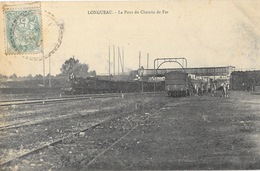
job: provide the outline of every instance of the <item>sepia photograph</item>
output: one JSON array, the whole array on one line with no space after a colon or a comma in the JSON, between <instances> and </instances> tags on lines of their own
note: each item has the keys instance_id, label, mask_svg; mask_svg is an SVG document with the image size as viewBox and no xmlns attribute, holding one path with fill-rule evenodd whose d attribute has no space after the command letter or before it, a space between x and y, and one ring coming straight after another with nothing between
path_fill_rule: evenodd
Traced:
<instances>
[{"instance_id":1,"label":"sepia photograph","mask_svg":"<svg viewBox=\"0 0 260 171\"><path fill-rule=\"evenodd\" d=\"M97 170L260 170L260 0L209 0L141 1L117 0L108 1L0 1L0 171L74 171Z\"/></svg>"}]
</instances>

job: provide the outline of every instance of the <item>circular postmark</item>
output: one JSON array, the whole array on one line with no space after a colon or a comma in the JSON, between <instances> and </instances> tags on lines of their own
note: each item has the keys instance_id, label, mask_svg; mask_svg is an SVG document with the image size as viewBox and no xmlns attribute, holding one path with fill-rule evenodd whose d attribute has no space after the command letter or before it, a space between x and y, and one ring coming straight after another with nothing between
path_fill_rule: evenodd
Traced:
<instances>
[{"instance_id":1,"label":"circular postmark","mask_svg":"<svg viewBox=\"0 0 260 171\"><path fill-rule=\"evenodd\" d=\"M56 19L53 14L47 11L45 11L44 10L43 17L45 20L42 27L43 32L42 37L43 35L43 47L42 56L22 56L25 58L30 60L39 61L44 60L42 59L47 58L54 54L59 48L61 46L63 37L64 29L64 24Z\"/></svg>"},{"instance_id":2,"label":"circular postmark","mask_svg":"<svg viewBox=\"0 0 260 171\"><path fill-rule=\"evenodd\" d=\"M44 48L45 46L44 58L48 58L49 57L57 51L60 46L61 46L63 37L64 29L64 24L56 19L53 14L47 11L44 11L45 14L48 19L49 22L45 24L48 25L46 28L48 31L48 33L46 33L42 36L46 37L45 41L43 42L46 42ZM47 34L50 33L52 34ZM41 59L42 61L42 58Z\"/></svg>"}]
</instances>

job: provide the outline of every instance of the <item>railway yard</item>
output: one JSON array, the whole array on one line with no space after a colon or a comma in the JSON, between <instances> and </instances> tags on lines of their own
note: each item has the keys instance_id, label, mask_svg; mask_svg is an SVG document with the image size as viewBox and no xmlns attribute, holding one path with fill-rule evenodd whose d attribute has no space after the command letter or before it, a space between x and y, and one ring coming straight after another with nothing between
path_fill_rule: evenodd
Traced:
<instances>
[{"instance_id":1,"label":"railway yard","mask_svg":"<svg viewBox=\"0 0 260 171\"><path fill-rule=\"evenodd\" d=\"M179 98L169 98L164 92L158 93L137 93L105 95L97 97L90 95L76 99L59 101L55 100L43 101L36 99L37 103L26 103L18 104L22 101L13 102L1 99L0 136L0 166L1 170L57 170L118 169L123 170L144 169L148 170L153 169L260 169L259 139L260 135L259 122L260 101L258 95L253 95L249 92L241 91L229 91L229 97L212 97L208 94L201 96L195 96Z\"/></svg>"},{"instance_id":2,"label":"railway yard","mask_svg":"<svg viewBox=\"0 0 260 171\"><path fill-rule=\"evenodd\" d=\"M2 10L0 23L4 26L0 32L2 39L0 45L0 171L74 171L97 170L260 170L260 90L259 29L257 8L260 4L253 2L214 1L204 2L156 2L151 3L137 2L90 3L54 2L6 2L0 3Z\"/></svg>"}]
</instances>

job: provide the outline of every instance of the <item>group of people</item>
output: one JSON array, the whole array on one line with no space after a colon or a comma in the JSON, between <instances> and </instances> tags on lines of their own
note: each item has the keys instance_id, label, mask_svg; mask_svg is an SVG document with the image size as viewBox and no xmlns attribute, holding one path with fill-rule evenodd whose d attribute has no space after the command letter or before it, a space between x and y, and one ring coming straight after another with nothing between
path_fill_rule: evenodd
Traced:
<instances>
[{"instance_id":1,"label":"group of people","mask_svg":"<svg viewBox=\"0 0 260 171\"><path fill-rule=\"evenodd\" d=\"M198 83L194 83L193 85L194 93L198 95L202 95L206 93L210 93L212 97L217 96L217 91L221 91L222 95L220 96L224 97L228 97L228 94L229 84L225 82L221 84L221 85L218 89L217 87L217 83L214 81L210 81L209 83L207 82L203 83L203 82Z\"/></svg>"}]
</instances>

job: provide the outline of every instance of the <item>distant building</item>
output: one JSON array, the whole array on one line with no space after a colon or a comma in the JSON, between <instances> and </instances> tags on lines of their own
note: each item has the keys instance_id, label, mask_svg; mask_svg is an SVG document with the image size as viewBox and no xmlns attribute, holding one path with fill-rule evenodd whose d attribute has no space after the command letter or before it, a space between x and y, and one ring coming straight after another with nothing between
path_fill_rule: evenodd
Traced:
<instances>
[{"instance_id":1,"label":"distant building","mask_svg":"<svg viewBox=\"0 0 260 171\"><path fill-rule=\"evenodd\" d=\"M229 80L232 72L235 71L235 67L233 66L228 66L226 67L209 67L191 68L177 68L159 69L155 70L153 69L144 69L142 72L143 76L148 77L164 77L165 74L172 71L180 71L188 73L191 77L192 75L192 79L212 79ZM137 70L138 75L140 75L140 70Z\"/></svg>"}]
</instances>

